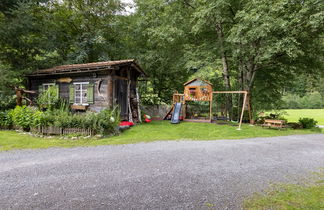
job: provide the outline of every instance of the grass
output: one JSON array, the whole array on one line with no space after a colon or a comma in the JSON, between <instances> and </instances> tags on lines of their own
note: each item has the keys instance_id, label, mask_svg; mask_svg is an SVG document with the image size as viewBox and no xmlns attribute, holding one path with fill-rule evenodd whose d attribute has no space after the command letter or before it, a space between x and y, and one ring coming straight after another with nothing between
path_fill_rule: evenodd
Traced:
<instances>
[{"instance_id":1,"label":"grass","mask_svg":"<svg viewBox=\"0 0 324 210\"><path fill-rule=\"evenodd\" d=\"M320 178L318 182L299 185L293 184L289 184L275 185L274 188L268 191L264 194L257 194L255 195L244 203L244 209L254 210L271 209L281 210L296 209L308 209L317 210L324 209L324 173L320 173Z\"/></svg>"},{"instance_id":2,"label":"grass","mask_svg":"<svg viewBox=\"0 0 324 210\"><path fill-rule=\"evenodd\" d=\"M299 118L305 118L303 117L314 118L317 122L318 120L318 125L324 125L324 109L290 109L286 110L282 110L285 111L287 113L284 117L288 119L288 121L293 122L298 122Z\"/></svg>"},{"instance_id":3,"label":"grass","mask_svg":"<svg viewBox=\"0 0 324 210\"><path fill-rule=\"evenodd\" d=\"M31 149L38 148L61 147L86 146L107 145L129 144L143 142L150 142L158 140L208 140L231 139L238 139L258 137L264 137L279 136L301 134L309 134L314 133L314 131L308 130L280 130L270 129L246 125L243 125L241 132L236 130L237 127L226 125L218 125L207 123L199 123L181 122L183 123L173 125L168 121L153 121L152 123L139 125L132 128L124 132L118 136L96 140L94 139L66 140L55 138L39 138L24 134L18 133L14 131L0 131L0 151L16 149Z\"/></svg>"}]
</instances>

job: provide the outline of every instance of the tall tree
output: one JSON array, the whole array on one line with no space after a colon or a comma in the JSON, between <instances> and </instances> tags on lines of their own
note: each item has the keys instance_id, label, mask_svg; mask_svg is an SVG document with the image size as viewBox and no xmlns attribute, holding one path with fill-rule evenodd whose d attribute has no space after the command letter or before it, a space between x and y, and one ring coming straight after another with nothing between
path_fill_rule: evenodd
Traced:
<instances>
[{"instance_id":1,"label":"tall tree","mask_svg":"<svg viewBox=\"0 0 324 210\"><path fill-rule=\"evenodd\" d=\"M246 3L243 9L239 11L235 18L236 23L231 30L228 40L237 46L233 52L233 56L242 71L242 75L243 87L253 95L255 91L255 82L258 78L262 82L266 74L272 77L274 82L281 81L289 81L292 71L306 71L310 72L315 70L317 61L314 58L319 50L316 46L319 42L319 36L322 32L323 28L323 6L318 0L302 1L278 0L269 2L265 0L259 1L251 0ZM273 86L268 89L277 91L279 87ZM307 62L307 68L300 67ZM258 75L258 72L263 73L264 75Z\"/></svg>"}]
</instances>

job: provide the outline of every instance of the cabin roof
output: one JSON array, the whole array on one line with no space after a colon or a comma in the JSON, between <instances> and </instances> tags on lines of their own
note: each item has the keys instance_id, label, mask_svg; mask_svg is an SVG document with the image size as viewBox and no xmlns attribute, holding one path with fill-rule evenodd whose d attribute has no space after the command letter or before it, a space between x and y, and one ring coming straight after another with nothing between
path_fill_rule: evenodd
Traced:
<instances>
[{"instance_id":1,"label":"cabin roof","mask_svg":"<svg viewBox=\"0 0 324 210\"><path fill-rule=\"evenodd\" d=\"M198 80L202 81L212 86L212 82L211 84L209 81L198 78L194 78L196 79L193 79L189 81L188 80L185 84L184 82L184 86L186 86L191 83Z\"/></svg>"},{"instance_id":2,"label":"cabin roof","mask_svg":"<svg viewBox=\"0 0 324 210\"><path fill-rule=\"evenodd\" d=\"M32 76L53 75L61 74L74 73L81 73L92 72L103 71L111 69L116 69L116 67L123 66L130 66L132 67L145 76L147 76L147 75L141 67L136 63L134 59L127 59L129 60L108 61L103 62L99 62L80 64L74 64L57 66L47 69L37 70L26 76Z\"/></svg>"}]
</instances>

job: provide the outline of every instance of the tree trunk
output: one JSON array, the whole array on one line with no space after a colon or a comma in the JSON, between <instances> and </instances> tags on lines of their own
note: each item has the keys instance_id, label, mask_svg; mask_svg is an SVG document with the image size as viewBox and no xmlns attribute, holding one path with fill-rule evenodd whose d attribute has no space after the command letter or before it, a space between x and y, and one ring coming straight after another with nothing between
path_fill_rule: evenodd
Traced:
<instances>
[{"instance_id":1,"label":"tree trunk","mask_svg":"<svg viewBox=\"0 0 324 210\"><path fill-rule=\"evenodd\" d=\"M224 81L225 89L228 91L232 90L231 89L230 77L229 73L228 60L226 53L226 51L224 45L224 35L221 22L220 24L219 22L217 25L216 23L216 30L218 37L221 55L223 68L222 71L222 73ZM229 116L232 121L233 112L232 114L232 105L233 107L232 100L232 95L228 95L230 94L226 95L226 111L229 115Z\"/></svg>"},{"instance_id":2,"label":"tree trunk","mask_svg":"<svg viewBox=\"0 0 324 210\"><path fill-rule=\"evenodd\" d=\"M249 115L250 123L254 124L253 123L254 121L253 118L253 106L252 102L253 92L253 86L255 78L257 66L254 64L253 59L249 59L249 60L244 62L241 58L239 66L240 65L241 82L241 86L243 90L248 91L247 99L245 108L249 111Z\"/></svg>"}]
</instances>

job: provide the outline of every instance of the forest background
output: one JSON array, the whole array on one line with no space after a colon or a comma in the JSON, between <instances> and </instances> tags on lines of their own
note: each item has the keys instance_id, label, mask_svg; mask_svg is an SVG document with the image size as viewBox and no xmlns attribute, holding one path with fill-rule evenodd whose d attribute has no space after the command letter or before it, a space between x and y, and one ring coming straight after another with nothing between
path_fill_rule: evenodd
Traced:
<instances>
[{"instance_id":1,"label":"forest background","mask_svg":"<svg viewBox=\"0 0 324 210\"><path fill-rule=\"evenodd\" d=\"M144 104L158 104L169 103L175 91L183 92L183 83L192 78L198 77L211 81L215 90L246 90L250 92L249 100L254 111L267 110L282 108L324 108L324 66L323 62L324 36L324 4L319 0L173 0L136 0L131 13L127 4L116 0L3 0L0 3L0 108L5 109L15 105L13 88L17 86L24 87L26 83L24 75L33 71L58 65L135 58L149 75L148 81L141 83L141 91Z\"/></svg>"}]
</instances>

